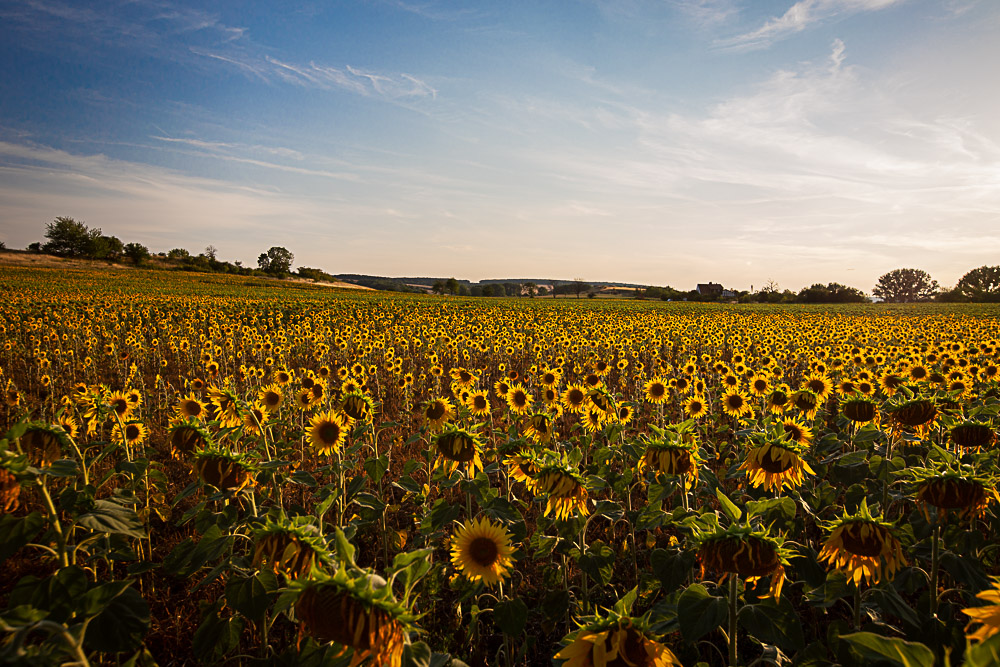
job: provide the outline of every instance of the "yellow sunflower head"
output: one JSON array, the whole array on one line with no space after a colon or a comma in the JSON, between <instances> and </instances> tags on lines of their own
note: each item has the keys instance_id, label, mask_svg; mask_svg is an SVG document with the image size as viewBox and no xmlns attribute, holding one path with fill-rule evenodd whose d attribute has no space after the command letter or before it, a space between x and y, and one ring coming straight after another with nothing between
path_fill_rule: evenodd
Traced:
<instances>
[{"instance_id":1,"label":"yellow sunflower head","mask_svg":"<svg viewBox=\"0 0 1000 667\"><path fill-rule=\"evenodd\" d=\"M482 581L486 585L495 585L506 579L513 564L511 557L514 552L511 542L511 536L502 525L494 523L487 518L483 517L478 520L467 521L456 530L451 542L451 559L456 568L474 582Z\"/></svg>"}]
</instances>

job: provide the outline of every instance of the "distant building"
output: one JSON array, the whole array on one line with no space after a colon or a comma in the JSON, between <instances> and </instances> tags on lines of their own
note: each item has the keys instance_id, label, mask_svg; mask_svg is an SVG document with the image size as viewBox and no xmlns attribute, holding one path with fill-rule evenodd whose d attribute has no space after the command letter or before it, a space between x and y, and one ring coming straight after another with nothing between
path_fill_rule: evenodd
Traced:
<instances>
[{"instance_id":1,"label":"distant building","mask_svg":"<svg viewBox=\"0 0 1000 667\"><path fill-rule=\"evenodd\" d=\"M722 285L720 284L710 282L706 284L697 284L696 290L700 296L723 296L724 289Z\"/></svg>"}]
</instances>

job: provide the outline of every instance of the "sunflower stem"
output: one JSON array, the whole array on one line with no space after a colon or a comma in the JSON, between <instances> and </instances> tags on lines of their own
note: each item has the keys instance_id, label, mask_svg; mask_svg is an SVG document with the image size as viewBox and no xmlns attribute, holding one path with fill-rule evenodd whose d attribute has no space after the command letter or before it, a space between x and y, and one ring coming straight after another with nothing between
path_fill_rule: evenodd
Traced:
<instances>
[{"instance_id":1,"label":"sunflower stem","mask_svg":"<svg viewBox=\"0 0 1000 667\"><path fill-rule=\"evenodd\" d=\"M938 596L938 573L940 541L940 534L941 530L940 525L935 525L932 537L932 547L930 577L930 610L932 618L937 618Z\"/></svg>"},{"instance_id":2,"label":"sunflower stem","mask_svg":"<svg viewBox=\"0 0 1000 667\"><path fill-rule=\"evenodd\" d=\"M730 580L729 601L729 625L728 629L729 653L729 667L737 667L737 634L738 593L739 579L737 574L733 573Z\"/></svg>"},{"instance_id":3,"label":"sunflower stem","mask_svg":"<svg viewBox=\"0 0 1000 667\"><path fill-rule=\"evenodd\" d=\"M855 630L860 631L861 629L861 587L860 583L856 583L854 592L853 621Z\"/></svg>"}]
</instances>

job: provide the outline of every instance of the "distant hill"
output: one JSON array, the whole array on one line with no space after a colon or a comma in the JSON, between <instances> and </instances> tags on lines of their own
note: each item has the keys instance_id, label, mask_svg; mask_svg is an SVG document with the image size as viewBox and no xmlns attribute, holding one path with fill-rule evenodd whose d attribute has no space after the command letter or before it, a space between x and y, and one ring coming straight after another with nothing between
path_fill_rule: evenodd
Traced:
<instances>
[{"instance_id":1,"label":"distant hill","mask_svg":"<svg viewBox=\"0 0 1000 667\"><path fill-rule=\"evenodd\" d=\"M378 289L382 289L398 291L423 291L416 286L421 286L429 290L436 282L449 280L449 277L398 277L378 276L362 274L335 274L334 277L340 280ZM506 279L484 279L477 282L463 279L455 279L460 285L475 286L506 284L520 284L533 283L537 285L554 286L572 284L575 280L532 278L508 278ZM629 288L644 288L648 285L607 281L583 281L597 290L608 287Z\"/></svg>"}]
</instances>

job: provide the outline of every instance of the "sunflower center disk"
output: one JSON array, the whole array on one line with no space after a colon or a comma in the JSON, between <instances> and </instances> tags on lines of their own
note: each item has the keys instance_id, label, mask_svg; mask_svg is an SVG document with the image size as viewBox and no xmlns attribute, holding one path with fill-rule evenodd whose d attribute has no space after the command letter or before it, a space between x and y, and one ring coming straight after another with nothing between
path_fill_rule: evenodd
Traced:
<instances>
[{"instance_id":1,"label":"sunflower center disk","mask_svg":"<svg viewBox=\"0 0 1000 667\"><path fill-rule=\"evenodd\" d=\"M496 543L491 539L487 537L477 537L470 542L469 547L469 555L477 564L483 567L488 567L494 564L498 558L499 552Z\"/></svg>"},{"instance_id":2,"label":"sunflower center disk","mask_svg":"<svg viewBox=\"0 0 1000 667\"><path fill-rule=\"evenodd\" d=\"M787 460L782 459L779 453L776 457L774 449L770 449L760 458L760 466L769 473L776 474L782 473L794 466L790 456Z\"/></svg>"},{"instance_id":3,"label":"sunflower center disk","mask_svg":"<svg viewBox=\"0 0 1000 667\"><path fill-rule=\"evenodd\" d=\"M873 529L867 536L862 536L860 526L852 526L844 531L842 537L844 548L851 553L861 556L873 558L881 554L883 546L883 540L881 534L877 531Z\"/></svg>"}]
</instances>

